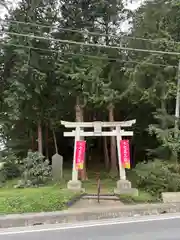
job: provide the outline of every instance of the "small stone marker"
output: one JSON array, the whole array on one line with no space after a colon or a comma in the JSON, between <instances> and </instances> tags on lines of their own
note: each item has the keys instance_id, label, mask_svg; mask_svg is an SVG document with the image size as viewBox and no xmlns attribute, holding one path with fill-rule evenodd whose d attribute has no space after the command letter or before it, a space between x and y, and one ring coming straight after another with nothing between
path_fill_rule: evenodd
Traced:
<instances>
[{"instance_id":1,"label":"small stone marker","mask_svg":"<svg viewBox=\"0 0 180 240\"><path fill-rule=\"evenodd\" d=\"M63 157L60 155L56 153L56 154L52 156L52 177L54 181L60 181L63 177Z\"/></svg>"},{"instance_id":2,"label":"small stone marker","mask_svg":"<svg viewBox=\"0 0 180 240\"><path fill-rule=\"evenodd\" d=\"M179 203L180 201L180 192L163 192L162 195L162 199L164 203Z\"/></svg>"}]
</instances>

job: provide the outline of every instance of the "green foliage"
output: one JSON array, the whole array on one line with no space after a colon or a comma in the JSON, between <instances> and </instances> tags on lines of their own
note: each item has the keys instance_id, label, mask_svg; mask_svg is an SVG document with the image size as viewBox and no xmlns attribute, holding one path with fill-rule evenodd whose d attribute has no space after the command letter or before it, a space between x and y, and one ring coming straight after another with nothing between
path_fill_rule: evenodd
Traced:
<instances>
[{"instance_id":1,"label":"green foliage","mask_svg":"<svg viewBox=\"0 0 180 240\"><path fill-rule=\"evenodd\" d=\"M173 192L180 191L180 165L178 164L171 164L165 161L157 160L146 163L141 163L137 164L135 169L134 169L136 176L135 181L136 179L136 184L139 189L142 189L152 194L152 195L160 197L161 192Z\"/></svg>"},{"instance_id":2,"label":"green foliage","mask_svg":"<svg viewBox=\"0 0 180 240\"><path fill-rule=\"evenodd\" d=\"M50 179L51 175L51 167L49 164L49 160L45 159L44 160L44 156L38 152L35 152L29 151L26 158L23 160L22 175L22 180L19 187L28 186L37 186L45 183Z\"/></svg>"},{"instance_id":3,"label":"green foliage","mask_svg":"<svg viewBox=\"0 0 180 240\"><path fill-rule=\"evenodd\" d=\"M6 177L4 169L3 170L4 166L3 167L4 163L1 163L0 166L0 186L2 186L6 181Z\"/></svg>"},{"instance_id":4,"label":"green foliage","mask_svg":"<svg viewBox=\"0 0 180 240\"><path fill-rule=\"evenodd\" d=\"M174 161L178 161L178 160L177 156L180 151L180 130L175 128L175 121L176 121L175 117L170 115L166 113L157 112L154 116L155 118L158 122L157 124L151 124L149 127L149 132L151 135L155 135L157 139L160 144L161 148L160 147L161 152L162 152L164 148L164 153L166 150L166 154L165 158L168 159L170 159ZM159 152L159 148L157 149L149 150L150 155L151 153L157 156L158 157ZM168 157L168 151L169 153L169 158ZM179 125L178 121L177 124Z\"/></svg>"},{"instance_id":5,"label":"green foliage","mask_svg":"<svg viewBox=\"0 0 180 240\"><path fill-rule=\"evenodd\" d=\"M1 159L1 165L2 165L0 170L1 178L1 182L8 180L12 180L11 179L19 177L21 173L20 166L20 161L19 159L15 154L11 153Z\"/></svg>"}]
</instances>

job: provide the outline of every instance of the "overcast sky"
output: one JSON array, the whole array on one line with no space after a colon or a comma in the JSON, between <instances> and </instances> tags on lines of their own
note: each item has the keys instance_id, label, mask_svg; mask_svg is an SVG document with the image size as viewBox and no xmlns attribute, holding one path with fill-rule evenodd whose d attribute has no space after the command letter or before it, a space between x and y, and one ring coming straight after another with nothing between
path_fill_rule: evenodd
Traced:
<instances>
[{"instance_id":1,"label":"overcast sky","mask_svg":"<svg viewBox=\"0 0 180 240\"><path fill-rule=\"evenodd\" d=\"M134 0L132 4L129 4L129 8L132 10L134 10L138 8L139 7L141 3L143 3L144 0Z\"/></svg>"}]
</instances>

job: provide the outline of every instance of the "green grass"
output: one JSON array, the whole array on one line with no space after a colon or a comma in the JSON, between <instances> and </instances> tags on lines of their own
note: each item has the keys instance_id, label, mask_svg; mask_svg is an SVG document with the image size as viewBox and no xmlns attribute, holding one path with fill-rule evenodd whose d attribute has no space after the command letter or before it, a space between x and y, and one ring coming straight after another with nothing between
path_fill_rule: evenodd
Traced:
<instances>
[{"instance_id":1,"label":"green grass","mask_svg":"<svg viewBox=\"0 0 180 240\"><path fill-rule=\"evenodd\" d=\"M100 173L100 177L101 193L103 194L107 194L112 193L115 187L116 187L116 183L117 179L113 178L107 173L103 171ZM85 189L87 193L97 193L97 174L95 172L92 172L88 173L88 180L83 182L83 186Z\"/></svg>"},{"instance_id":2,"label":"green grass","mask_svg":"<svg viewBox=\"0 0 180 240\"><path fill-rule=\"evenodd\" d=\"M138 196L125 195L121 195L119 196L121 201L126 204L130 204L145 203L151 203L158 202L158 200L150 194L149 193L140 191Z\"/></svg>"},{"instance_id":3,"label":"green grass","mask_svg":"<svg viewBox=\"0 0 180 240\"><path fill-rule=\"evenodd\" d=\"M15 213L36 212L58 211L66 208L66 203L79 193L74 193L65 189L61 189L57 186L51 186L47 187L38 188L16 189L1 189L0 194L0 214Z\"/></svg>"},{"instance_id":4,"label":"green grass","mask_svg":"<svg viewBox=\"0 0 180 240\"><path fill-rule=\"evenodd\" d=\"M102 179L100 180L101 190L101 194L107 194L112 193L116 185L116 182L111 179ZM93 194L97 193L97 181L93 179L89 179L88 181L84 181L83 183L83 187L84 187L87 193L95 193Z\"/></svg>"},{"instance_id":5,"label":"green grass","mask_svg":"<svg viewBox=\"0 0 180 240\"><path fill-rule=\"evenodd\" d=\"M44 187L35 188L17 189L13 188L17 183L17 179L7 182L0 190L0 214L16 213L35 212L39 212L56 211L66 209L66 203L74 197L81 193L75 193L66 189L67 181L71 179L71 170L64 170L64 179L59 183L55 184L51 182ZM101 193L104 194L113 193L113 191L116 186L116 182L118 178L110 176L109 174L104 171L100 173ZM134 197L125 195L120 197L121 201L126 204L145 203L154 202L155 200L152 196L147 193L141 192L138 197ZM86 193L90 193L97 194L97 176L95 172L90 171L88 174L88 180L83 182L83 187L86 191Z\"/></svg>"},{"instance_id":6,"label":"green grass","mask_svg":"<svg viewBox=\"0 0 180 240\"><path fill-rule=\"evenodd\" d=\"M71 179L71 170L64 170L64 179L60 182L55 184L51 182L44 187L35 188L15 189L14 187L17 183L19 179L15 179L7 182L0 190L0 214L15 213L35 212L39 212L56 211L65 209L67 205L65 204L70 200L81 193L75 193L66 189L68 179ZM100 177L101 179L101 193L111 193L116 185L116 180L112 178L106 173L102 172ZM97 193L97 181L95 172L88 172L89 181L83 181L83 186L87 193Z\"/></svg>"}]
</instances>

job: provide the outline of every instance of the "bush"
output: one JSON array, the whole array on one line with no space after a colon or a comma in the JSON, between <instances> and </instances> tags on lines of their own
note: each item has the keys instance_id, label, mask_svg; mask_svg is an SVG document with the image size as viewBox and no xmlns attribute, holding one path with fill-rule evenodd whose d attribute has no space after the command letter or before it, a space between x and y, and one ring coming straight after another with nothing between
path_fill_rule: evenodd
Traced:
<instances>
[{"instance_id":1,"label":"bush","mask_svg":"<svg viewBox=\"0 0 180 240\"><path fill-rule=\"evenodd\" d=\"M1 181L1 182L15 178L19 177L20 175L20 161L17 157L17 156L13 154L10 154L6 156L1 159L0 175Z\"/></svg>"},{"instance_id":2,"label":"bush","mask_svg":"<svg viewBox=\"0 0 180 240\"><path fill-rule=\"evenodd\" d=\"M49 160L45 159L44 160L44 156L38 152L35 152L29 151L26 158L23 161L23 170L22 179L20 185L27 186L37 186L43 184L45 184L49 179L51 175L51 167L49 164Z\"/></svg>"},{"instance_id":3,"label":"bush","mask_svg":"<svg viewBox=\"0 0 180 240\"><path fill-rule=\"evenodd\" d=\"M180 191L180 165L178 164L174 164L159 160L156 160L151 162L145 163L139 163L134 170L136 175L136 181L137 187L159 197L162 192L173 192Z\"/></svg>"}]
</instances>

